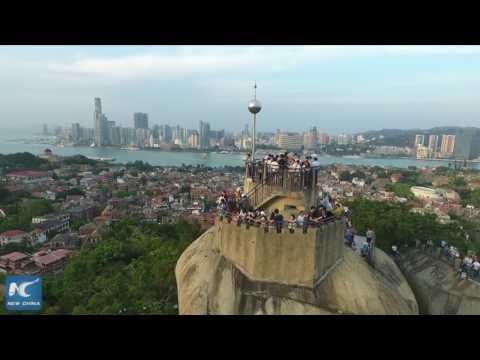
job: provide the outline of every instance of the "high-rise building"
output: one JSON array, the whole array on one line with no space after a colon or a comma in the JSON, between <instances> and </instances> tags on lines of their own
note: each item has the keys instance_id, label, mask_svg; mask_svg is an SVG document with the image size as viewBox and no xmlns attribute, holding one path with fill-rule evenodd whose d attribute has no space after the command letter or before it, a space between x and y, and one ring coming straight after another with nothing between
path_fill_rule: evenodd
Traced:
<instances>
[{"instance_id":1,"label":"high-rise building","mask_svg":"<svg viewBox=\"0 0 480 360\"><path fill-rule=\"evenodd\" d=\"M82 132L81 127L79 123L73 123L72 126L71 135L72 133L72 139L74 142L78 142L82 140Z\"/></svg>"},{"instance_id":2,"label":"high-rise building","mask_svg":"<svg viewBox=\"0 0 480 360\"><path fill-rule=\"evenodd\" d=\"M448 154L450 154L454 152L455 142L455 135L444 135L442 136L441 149L441 153Z\"/></svg>"},{"instance_id":3,"label":"high-rise building","mask_svg":"<svg viewBox=\"0 0 480 360\"><path fill-rule=\"evenodd\" d=\"M145 113L141 113L137 112L139 113L134 113L134 128L137 129L148 129L148 114Z\"/></svg>"},{"instance_id":4,"label":"high-rise building","mask_svg":"<svg viewBox=\"0 0 480 360\"><path fill-rule=\"evenodd\" d=\"M353 140L353 136L350 134L341 134L337 136L337 140L336 140L338 145L347 145L351 144Z\"/></svg>"},{"instance_id":5,"label":"high-rise building","mask_svg":"<svg viewBox=\"0 0 480 360\"><path fill-rule=\"evenodd\" d=\"M172 130L170 126L168 125L161 125L159 128L159 142L163 144L170 144L172 141Z\"/></svg>"},{"instance_id":6,"label":"high-rise building","mask_svg":"<svg viewBox=\"0 0 480 360\"><path fill-rule=\"evenodd\" d=\"M314 126L309 129L309 131L304 134L304 147L307 149L315 149L318 145L318 132L316 127Z\"/></svg>"},{"instance_id":7,"label":"high-rise building","mask_svg":"<svg viewBox=\"0 0 480 360\"><path fill-rule=\"evenodd\" d=\"M283 149L292 150L298 150L302 148L303 144L303 138L301 134L295 133L281 132L283 133L279 133L278 138L278 146Z\"/></svg>"},{"instance_id":8,"label":"high-rise building","mask_svg":"<svg viewBox=\"0 0 480 360\"><path fill-rule=\"evenodd\" d=\"M105 143L105 138L107 137L106 130L107 132L106 119L102 113L101 98L95 98L94 101L95 105L94 118L94 122L95 142L96 146L103 146Z\"/></svg>"},{"instance_id":9,"label":"high-rise building","mask_svg":"<svg viewBox=\"0 0 480 360\"><path fill-rule=\"evenodd\" d=\"M43 126L43 135L48 136L49 134L48 130L48 126L49 125L45 124Z\"/></svg>"},{"instance_id":10,"label":"high-rise building","mask_svg":"<svg viewBox=\"0 0 480 360\"><path fill-rule=\"evenodd\" d=\"M439 136L437 135L429 135L428 149L429 149L431 156L435 156L439 149Z\"/></svg>"},{"instance_id":11,"label":"high-rise building","mask_svg":"<svg viewBox=\"0 0 480 360\"><path fill-rule=\"evenodd\" d=\"M188 139L188 146L191 148L199 148L200 144L199 138L199 134L197 130L193 130L191 134Z\"/></svg>"},{"instance_id":12,"label":"high-rise building","mask_svg":"<svg viewBox=\"0 0 480 360\"><path fill-rule=\"evenodd\" d=\"M416 158L419 159L425 159L430 157L430 149L427 147L423 145L420 144L416 146Z\"/></svg>"},{"instance_id":13,"label":"high-rise building","mask_svg":"<svg viewBox=\"0 0 480 360\"><path fill-rule=\"evenodd\" d=\"M319 133L318 137L318 141L320 145L328 145L329 143L329 135L326 133Z\"/></svg>"},{"instance_id":14,"label":"high-rise building","mask_svg":"<svg viewBox=\"0 0 480 360\"><path fill-rule=\"evenodd\" d=\"M462 128L457 131L455 138L454 155L455 159L466 160L470 160L478 158L480 154L480 131L474 128Z\"/></svg>"},{"instance_id":15,"label":"high-rise building","mask_svg":"<svg viewBox=\"0 0 480 360\"><path fill-rule=\"evenodd\" d=\"M417 134L415 137L415 142L414 147L418 147L420 145L424 145L425 143L425 136L420 134Z\"/></svg>"},{"instance_id":16,"label":"high-rise building","mask_svg":"<svg viewBox=\"0 0 480 360\"><path fill-rule=\"evenodd\" d=\"M210 124L207 122L200 121L199 136L200 147L201 149L205 149L209 148L210 142Z\"/></svg>"}]
</instances>

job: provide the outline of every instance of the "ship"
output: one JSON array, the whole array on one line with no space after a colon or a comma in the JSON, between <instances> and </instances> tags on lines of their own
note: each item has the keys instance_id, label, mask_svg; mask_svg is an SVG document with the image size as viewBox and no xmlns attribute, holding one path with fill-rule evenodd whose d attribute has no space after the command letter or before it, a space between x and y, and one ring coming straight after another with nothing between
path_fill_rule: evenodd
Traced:
<instances>
[{"instance_id":1,"label":"ship","mask_svg":"<svg viewBox=\"0 0 480 360\"><path fill-rule=\"evenodd\" d=\"M132 145L130 145L126 147L122 147L119 149L123 150L132 151L137 151L141 149Z\"/></svg>"},{"instance_id":2,"label":"ship","mask_svg":"<svg viewBox=\"0 0 480 360\"><path fill-rule=\"evenodd\" d=\"M88 159L94 160L96 161L111 162L115 161L115 158L107 157L88 157Z\"/></svg>"}]
</instances>

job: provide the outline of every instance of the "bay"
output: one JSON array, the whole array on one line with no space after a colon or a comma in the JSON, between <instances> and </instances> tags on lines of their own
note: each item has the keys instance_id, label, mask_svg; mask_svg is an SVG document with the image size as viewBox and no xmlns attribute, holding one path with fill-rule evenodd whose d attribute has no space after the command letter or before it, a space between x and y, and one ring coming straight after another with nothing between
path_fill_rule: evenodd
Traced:
<instances>
[{"instance_id":1,"label":"bay","mask_svg":"<svg viewBox=\"0 0 480 360\"><path fill-rule=\"evenodd\" d=\"M69 156L78 154L90 157L115 158L115 163L125 163L140 160L158 166L204 165L210 167L235 166L243 166L244 154L238 153L220 154L213 152L206 153L192 152L175 152L155 150L146 150L130 151L113 148L69 147L59 147L42 144L24 143L20 141L10 141L6 138L0 135L0 154L8 154L22 152L29 152L35 155L41 154L46 148L50 148L54 153L63 156ZM427 161L410 158L353 158L333 156L322 156L318 158L322 164L372 165L403 168L410 166L423 167L429 167L448 166L448 162L440 161ZM480 164L474 163L472 168L479 169Z\"/></svg>"}]
</instances>

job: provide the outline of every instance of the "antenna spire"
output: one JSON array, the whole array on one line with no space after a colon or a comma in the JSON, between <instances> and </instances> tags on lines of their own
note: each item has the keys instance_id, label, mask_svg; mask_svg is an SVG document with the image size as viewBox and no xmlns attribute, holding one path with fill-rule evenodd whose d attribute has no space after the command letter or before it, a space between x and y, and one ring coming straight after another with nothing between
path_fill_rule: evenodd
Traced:
<instances>
[{"instance_id":1,"label":"antenna spire","mask_svg":"<svg viewBox=\"0 0 480 360\"><path fill-rule=\"evenodd\" d=\"M254 89L254 99L256 99L256 93L257 85L255 80Z\"/></svg>"}]
</instances>

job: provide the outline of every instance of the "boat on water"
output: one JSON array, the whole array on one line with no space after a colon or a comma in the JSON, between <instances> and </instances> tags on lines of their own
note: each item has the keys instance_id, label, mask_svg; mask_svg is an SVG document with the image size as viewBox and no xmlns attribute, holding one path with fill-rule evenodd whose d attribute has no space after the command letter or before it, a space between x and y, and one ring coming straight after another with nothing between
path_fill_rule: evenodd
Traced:
<instances>
[{"instance_id":1,"label":"boat on water","mask_svg":"<svg viewBox=\"0 0 480 360\"><path fill-rule=\"evenodd\" d=\"M94 148L96 146L95 143L93 143L89 146L92 148Z\"/></svg>"},{"instance_id":2,"label":"boat on water","mask_svg":"<svg viewBox=\"0 0 480 360\"><path fill-rule=\"evenodd\" d=\"M138 147L132 146L134 145L130 145L126 147L122 147L119 149L123 150L132 151L137 151L141 149Z\"/></svg>"},{"instance_id":3,"label":"boat on water","mask_svg":"<svg viewBox=\"0 0 480 360\"><path fill-rule=\"evenodd\" d=\"M220 151L216 153L218 154L230 154L231 152L224 150L225 151Z\"/></svg>"},{"instance_id":4,"label":"boat on water","mask_svg":"<svg viewBox=\"0 0 480 360\"><path fill-rule=\"evenodd\" d=\"M208 155L208 153L203 153L202 152L201 157L204 159L208 158L209 153Z\"/></svg>"},{"instance_id":5,"label":"boat on water","mask_svg":"<svg viewBox=\"0 0 480 360\"><path fill-rule=\"evenodd\" d=\"M88 159L99 161L107 162L111 162L115 161L115 158L107 157L88 157Z\"/></svg>"}]
</instances>

